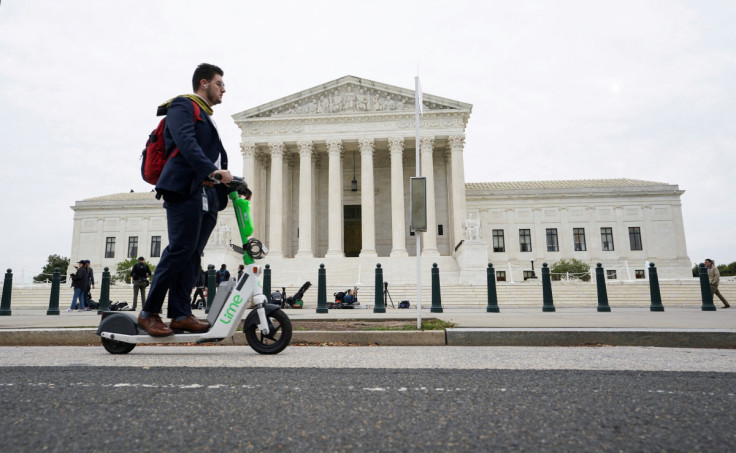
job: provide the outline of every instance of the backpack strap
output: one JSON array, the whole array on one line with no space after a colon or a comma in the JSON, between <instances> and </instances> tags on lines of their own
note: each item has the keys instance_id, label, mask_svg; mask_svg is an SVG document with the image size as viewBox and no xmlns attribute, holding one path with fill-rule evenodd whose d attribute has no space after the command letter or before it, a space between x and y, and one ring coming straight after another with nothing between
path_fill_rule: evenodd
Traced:
<instances>
[{"instance_id":1,"label":"backpack strap","mask_svg":"<svg viewBox=\"0 0 736 453\"><path fill-rule=\"evenodd\" d=\"M195 125L197 121L203 121L201 117L201 109L199 105L194 101L191 101L193 105L194 109L194 113L193 118ZM175 156L179 153L179 149L177 146L168 158L172 158Z\"/></svg>"}]
</instances>

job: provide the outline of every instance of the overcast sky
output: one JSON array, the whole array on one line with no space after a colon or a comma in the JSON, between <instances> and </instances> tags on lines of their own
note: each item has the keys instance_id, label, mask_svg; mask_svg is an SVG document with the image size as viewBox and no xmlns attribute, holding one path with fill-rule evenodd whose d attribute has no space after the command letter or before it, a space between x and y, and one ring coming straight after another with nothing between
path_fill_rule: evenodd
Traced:
<instances>
[{"instance_id":1,"label":"overcast sky","mask_svg":"<svg viewBox=\"0 0 736 453\"><path fill-rule=\"evenodd\" d=\"M4 0L0 4L0 145L2 149L2 220L0 228L0 267L13 269L17 281L39 273L51 253L70 257L74 201L110 193L151 190L140 178L138 158L148 134L156 124L155 106L176 95L191 92L191 74L198 63L209 62L224 68L227 91L214 116L236 173L243 167L239 151L240 133L230 115L350 74L412 90L418 72L424 92L472 104L464 155L467 182L610 178L632 178L676 184L686 192L682 197L688 251L692 262L711 257L718 263L736 262L736 216L733 199L736 153L736 1L617 0L495 1L462 0L278 1L182 1Z\"/></svg>"}]
</instances>

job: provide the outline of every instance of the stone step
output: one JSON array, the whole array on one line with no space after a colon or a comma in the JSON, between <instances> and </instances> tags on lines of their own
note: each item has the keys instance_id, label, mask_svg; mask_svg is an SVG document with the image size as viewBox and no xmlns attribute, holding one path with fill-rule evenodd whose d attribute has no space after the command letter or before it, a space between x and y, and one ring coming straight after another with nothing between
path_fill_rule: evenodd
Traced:
<instances>
[{"instance_id":1,"label":"stone step","mask_svg":"<svg viewBox=\"0 0 736 453\"><path fill-rule=\"evenodd\" d=\"M540 282L520 283L498 282L497 287L497 295L499 306L542 306L542 286ZM595 283L552 282L553 299L556 306L597 306L597 291ZM651 303L649 282L645 281L607 283L607 293L609 305L648 307ZM699 280L660 281L660 292L663 305L698 307L702 305ZM487 305L487 287L481 286L441 285L441 306L458 306ZM45 309L49 306L50 285L38 285L33 287L14 287L12 292L11 307ZM388 285L388 292L395 306L402 300L409 300L414 307L417 300L417 289L415 285ZM113 285L110 289L110 300L132 303L133 289L131 285ZM375 290L372 284L359 285L358 298L362 306L373 306L375 302ZM736 303L736 280L723 281L719 288L726 299ZM305 294L304 299L305 307L314 308L317 304L317 287L315 278L312 286ZM68 287L60 288L60 309L66 309L72 300L73 290ZM421 300L424 307L431 306L431 286L424 284L421 288ZM335 293L351 287L328 285L326 291L329 302ZM286 296L293 296L300 287L294 286L286 287ZM99 300L100 292L99 286L91 292L95 300ZM272 286L272 290L279 290L282 288ZM720 301L716 300L716 306L720 306Z\"/></svg>"}]
</instances>

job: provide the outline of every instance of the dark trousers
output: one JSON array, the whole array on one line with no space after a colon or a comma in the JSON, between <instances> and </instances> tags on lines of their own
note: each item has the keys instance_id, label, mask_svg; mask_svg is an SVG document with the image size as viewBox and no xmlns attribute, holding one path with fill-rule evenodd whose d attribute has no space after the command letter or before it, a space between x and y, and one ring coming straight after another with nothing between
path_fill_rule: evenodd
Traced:
<instances>
[{"instance_id":1,"label":"dark trousers","mask_svg":"<svg viewBox=\"0 0 736 453\"><path fill-rule=\"evenodd\" d=\"M728 307L730 306L728 302L725 298L720 292L717 285L711 285L711 290L713 297L714 300L716 295L719 299L720 299L724 306L724 307Z\"/></svg>"},{"instance_id":2,"label":"dark trousers","mask_svg":"<svg viewBox=\"0 0 736 453\"><path fill-rule=\"evenodd\" d=\"M168 317L173 318L191 315L190 293L196 282L200 271L202 253L217 220L218 205L215 189L204 187L208 200L209 209L205 212L202 208L202 190L197 191L191 198L181 201L166 201L163 206L166 210L169 244L164 250L155 272L143 310L150 313L161 313L164 300L168 292Z\"/></svg>"},{"instance_id":3,"label":"dark trousers","mask_svg":"<svg viewBox=\"0 0 736 453\"><path fill-rule=\"evenodd\" d=\"M138 281L133 281L134 294L133 301L133 310L136 310L137 306L138 295L139 291L141 295L141 301L143 305L146 299L146 291L145 289L147 285L147 280L140 280Z\"/></svg>"}]
</instances>

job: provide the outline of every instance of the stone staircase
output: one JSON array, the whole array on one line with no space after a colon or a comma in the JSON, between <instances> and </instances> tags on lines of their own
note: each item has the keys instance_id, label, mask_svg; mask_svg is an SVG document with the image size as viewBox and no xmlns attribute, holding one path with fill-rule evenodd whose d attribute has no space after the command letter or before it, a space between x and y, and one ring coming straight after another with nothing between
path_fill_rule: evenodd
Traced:
<instances>
[{"instance_id":1,"label":"stone staircase","mask_svg":"<svg viewBox=\"0 0 736 453\"><path fill-rule=\"evenodd\" d=\"M515 283L497 282L497 296L500 309L542 307L542 285L539 279L535 282ZM649 307L651 303L649 281L608 281L606 286L609 304L613 310L617 307ZM596 284L591 282L563 282L552 282L553 299L556 307L589 307L594 310L598 306ZM660 280L660 292L663 306L699 308L702 304L699 280ZM487 286L464 286L456 284L447 284L441 279L441 302L443 307L462 306L476 306L484 308L487 304ZM12 287L11 308L47 310L49 305L50 283L41 285ZM389 282L388 290L394 305L398 307L400 300L410 300L412 308L416 307L417 285L405 284L394 285ZM372 308L375 303L373 278L364 275L359 286L358 298L363 308ZM132 303L133 287L126 284L117 284L110 287L110 300ZM720 291L732 304L736 303L736 281L731 277L721 281ZM312 309L317 306L317 275L311 281L313 285L304 295L305 308ZM60 288L59 310L64 311L70 306L73 293L71 287ZM421 286L422 307L431 307L431 286L428 282ZM356 285L337 286L331 283L328 276L327 294L328 302L335 292L343 291ZM292 296L302 284L286 286L286 296ZM99 284L92 292L94 300L100 299ZM281 290L273 279L272 290ZM715 305L721 307L720 301L716 299Z\"/></svg>"}]
</instances>

